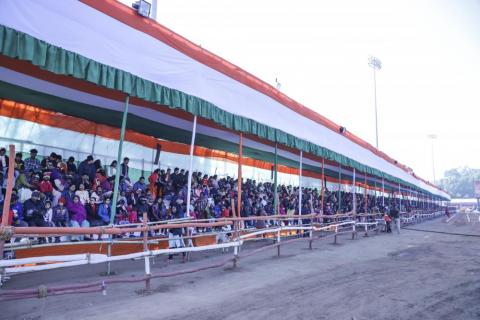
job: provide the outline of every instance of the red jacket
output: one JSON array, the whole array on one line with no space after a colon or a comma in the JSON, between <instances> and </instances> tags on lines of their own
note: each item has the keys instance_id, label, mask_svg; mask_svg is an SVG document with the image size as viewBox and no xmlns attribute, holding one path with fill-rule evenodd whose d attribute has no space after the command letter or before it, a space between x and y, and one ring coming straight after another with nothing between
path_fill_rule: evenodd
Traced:
<instances>
[{"instance_id":1,"label":"red jacket","mask_svg":"<svg viewBox=\"0 0 480 320\"><path fill-rule=\"evenodd\" d=\"M50 181L44 180L40 182L40 191L43 193L49 193L53 192L53 187Z\"/></svg>"}]
</instances>

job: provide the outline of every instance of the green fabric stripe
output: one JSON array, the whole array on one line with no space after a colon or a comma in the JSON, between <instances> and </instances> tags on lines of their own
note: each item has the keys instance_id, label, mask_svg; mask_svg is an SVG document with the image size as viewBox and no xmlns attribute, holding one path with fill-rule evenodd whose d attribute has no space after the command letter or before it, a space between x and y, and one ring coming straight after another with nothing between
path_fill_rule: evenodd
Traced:
<instances>
[{"instance_id":1,"label":"green fabric stripe","mask_svg":"<svg viewBox=\"0 0 480 320\"><path fill-rule=\"evenodd\" d=\"M330 150L284 132L280 130L241 116L229 113L223 110L209 102L199 98L146 80L127 72L108 66L40 40L29 35L1 25L0 30L0 54L13 58L29 61L35 66L53 73L70 76L90 82L100 86L120 91L131 96L140 98L147 101L167 106L173 109L179 109L213 121L218 124L230 129L255 135L263 139L279 143L340 163L344 166L353 167L360 171L373 175L420 190L418 187L374 168L368 166Z\"/></svg>"}]
</instances>

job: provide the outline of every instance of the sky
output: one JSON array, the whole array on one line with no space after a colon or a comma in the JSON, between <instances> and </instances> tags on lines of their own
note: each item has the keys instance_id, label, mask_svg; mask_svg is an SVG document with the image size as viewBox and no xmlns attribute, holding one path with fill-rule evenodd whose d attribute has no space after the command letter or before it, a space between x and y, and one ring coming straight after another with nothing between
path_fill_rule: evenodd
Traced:
<instances>
[{"instance_id":1,"label":"sky","mask_svg":"<svg viewBox=\"0 0 480 320\"><path fill-rule=\"evenodd\" d=\"M292 98L323 115L375 146L375 125L373 71L368 65L369 56L377 56L382 62L382 69L377 72L377 94L379 137L379 148L400 162L412 168L416 174L433 182L432 149L433 144L436 180L440 179L446 170L462 166L480 168L480 124L480 0L404 0L400 1L372 0L319 0L315 1L251 0L236 1L214 0L158 0L157 20L172 30L273 85L276 78L281 84L281 90ZM438 137L433 141L426 137L433 133ZM120 0L126 4L133 1Z\"/></svg>"}]
</instances>

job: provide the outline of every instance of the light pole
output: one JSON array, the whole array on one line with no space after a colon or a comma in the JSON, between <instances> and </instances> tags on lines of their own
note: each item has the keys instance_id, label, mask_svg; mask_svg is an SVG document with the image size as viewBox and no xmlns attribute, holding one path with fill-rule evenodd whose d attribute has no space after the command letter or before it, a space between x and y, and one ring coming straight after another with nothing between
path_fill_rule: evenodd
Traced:
<instances>
[{"instance_id":1,"label":"light pole","mask_svg":"<svg viewBox=\"0 0 480 320\"><path fill-rule=\"evenodd\" d=\"M432 162L432 168L433 178L433 182L434 184L436 180L435 169L434 152L434 142L437 138L438 136L435 134L428 134L427 136L430 140L431 138L431 144Z\"/></svg>"},{"instance_id":2,"label":"light pole","mask_svg":"<svg viewBox=\"0 0 480 320\"><path fill-rule=\"evenodd\" d=\"M376 85L376 71L381 69L382 65L381 61L378 58L371 56L368 61L368 65L373 68L374 82L374 93L375 113L375 119L376 139L376 146L377 150L379 148L378 139L378 123L377 106Z\"/></svg>"}]
</instances>

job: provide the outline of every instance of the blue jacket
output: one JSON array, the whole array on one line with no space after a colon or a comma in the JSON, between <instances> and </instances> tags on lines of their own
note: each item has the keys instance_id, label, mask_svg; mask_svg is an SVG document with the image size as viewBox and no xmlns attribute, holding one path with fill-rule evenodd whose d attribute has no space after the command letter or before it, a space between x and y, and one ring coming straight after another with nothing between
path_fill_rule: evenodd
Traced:
<instances>
[{"instance_id":1,"label":"blue jacket","mask_svg":"<svg viewBox=\"0 0 480 320\"><path fill-rule=\"evenodd\" d=\"M98 208L98 215L102 220L104 223L108 223L110 222L110 218L111 206L104 203L101 203Z\"/></svg>"}]
</instances>

